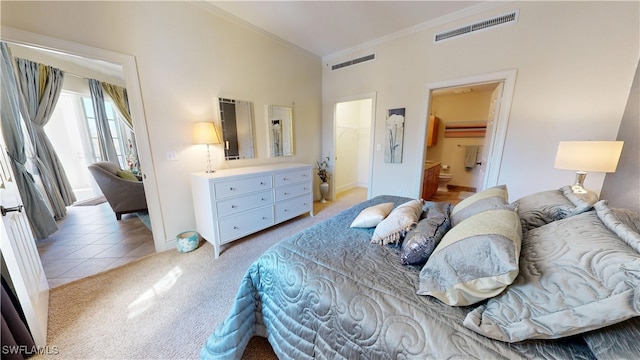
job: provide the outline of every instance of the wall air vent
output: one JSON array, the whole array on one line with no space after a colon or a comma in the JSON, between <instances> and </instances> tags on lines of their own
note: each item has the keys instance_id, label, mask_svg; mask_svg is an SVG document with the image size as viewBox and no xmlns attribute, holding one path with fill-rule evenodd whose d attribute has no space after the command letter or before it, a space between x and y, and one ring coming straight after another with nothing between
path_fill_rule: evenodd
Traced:
<instances>
[{"instance_id":1,"label":"wall air vent","mask_svg":"<svg viewBox=\"0 0 640 360\"><path fill-rule=\"evenodd\" d=\"M375 54L371 54L365 56L347 61L337 64L331 66L331 70L335 70L340 69L346 67L375 59Z\"/></svg>"},{"instance_id":2,"label":"wall air vent","mask_svg":"<svg viewBox=\"0 0 640 360\"><path fill-rule=\"evenodd\" d=\"M483 30L500 25L517 22L518 16L519 11L517 10L506 14L482 21L461 27L436 34L435 37L434 42L438 42L449 39L455 37Z\"/></svg>"}]
</instances>

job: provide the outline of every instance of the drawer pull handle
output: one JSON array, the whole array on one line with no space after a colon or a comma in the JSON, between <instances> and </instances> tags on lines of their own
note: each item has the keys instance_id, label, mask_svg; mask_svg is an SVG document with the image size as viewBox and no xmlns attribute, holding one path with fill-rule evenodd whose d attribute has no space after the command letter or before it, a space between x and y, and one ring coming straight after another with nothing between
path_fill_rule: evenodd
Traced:
<instances>
[{"instance_id":1,"label":"drawer pull handle","mask_svg":"<svg viewBox=\"0 0 640 360\"><path fill-rule=\"evenodd\" d=\"M236 230L240 229L236 226L233 226L234 231L235 230Z\"/></svg>"},{"instance_id":2,"label":"drawer pull handle","mask_svg":"<svg viewBox=\"0 0 640 360\"><path fill-rule=\"evenodd\" d=\"M237 206L235 205L231 205L232 210L233 209L237 208Z\"/></svg>"},{"instance_id":3,"label":"drawer pull handle","mask_svg":"<svg viewBox=\"0 0 640 360\"><path fill-rule=\"evenodd\" d=\"M288 209L284 209L284 212L288 212Z\"/></svg>"},{"instance_id":4,"label":"drawer pull handle","mask_svg":"<svg viewBox=\"0 0 640 360\"><path fill-rule=\"evenodd\" d=\"M261 198L261 201L265 201L265 198Z\"/></svg>"},{"instance_id":5,"label":"drawer pull handle","mask_svg":"<svg viewBox=\"0 0 640 360\"><path fill-rule=\"evenodd\" d=\"M283 181L286 181L284 182L288 181L288 178L284 177L286 178L283 178Z\"/></svg>"},{"instance_id":6,"label":"drawer pull handle","mask_svg":"<svg viewBox=\"0 0 640 360\"><path fill-rule=\"evenodd\" d=\"M286 192L285 192L282 194L286 196L289 194Z\"/></svg>"},{"instance_id":7,"label":"drawer pull handle","mask_svg":"<svg viewBox=\"0 0 640 360\"><path fill-rule=\"evenodd\" d=\"M265 220L268 218L263 216L262 219Z\"/></svg>"},{"instance_id":8,"label":"drawer pull handle","mask_svg":"<svg viewBox=\"0 0 640 360\"><path fill-rule=\"evenodd\" d=\"M232 187L229 188L230 191L234 191L235 189Z\"/></svg>"},{"instance_id":9,"label":"drawer pull handle","mask_svg":"<svg viewBox=\"0 0 640 360\"><path fill-rule=\"evenodd\" d=\"M261 185L265 185L265 183L261 181L260 184Z\"/></svg>"}]
</instances>

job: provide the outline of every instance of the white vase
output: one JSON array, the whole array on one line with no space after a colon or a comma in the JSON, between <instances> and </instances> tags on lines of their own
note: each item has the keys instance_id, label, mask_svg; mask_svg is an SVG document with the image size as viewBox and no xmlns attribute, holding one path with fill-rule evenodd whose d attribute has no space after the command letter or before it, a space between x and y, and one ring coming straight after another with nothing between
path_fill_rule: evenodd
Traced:
<instances>
[{"instance_id":1,"label":"white vase","mask_svg":"<svg viewBox=\"0 0 640 360\"><path fill-rule=\"evenodd\" d=\"M329 184L326 182L324 182L320 184L321 202L322 203L326 203L326 197L328 193L329 189Z\"/></svg>"}]
</instances>

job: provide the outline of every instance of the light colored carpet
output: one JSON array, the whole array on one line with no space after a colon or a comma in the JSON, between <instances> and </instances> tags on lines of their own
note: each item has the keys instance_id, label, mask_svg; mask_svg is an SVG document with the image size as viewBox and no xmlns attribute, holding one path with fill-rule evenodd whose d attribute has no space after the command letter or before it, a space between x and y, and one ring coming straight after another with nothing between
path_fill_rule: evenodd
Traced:
<instances>
[{"instance_id":1,"label":"light colored carpet","mask_svg":"<svg viewBox=\"0 0 640 360\"><path fill-rule=\"evenodd\" d=\"M282 239L340 212L366 199L366 190L357 189L345 193L334 202L314 203L315 217L302 216L227 245L218 259L214 259L212 246L206 242L193 252L179 253L175 250L154 254L127 265L52 289L50 293L48 346L59 351L51 358L62 359L197 359L204 343L213 330L226 316L231 307L243 275L252 262L271 246ZM267 342L253 338L245 354L246 359L275 358Z\"/></svg>"}]
</instances>

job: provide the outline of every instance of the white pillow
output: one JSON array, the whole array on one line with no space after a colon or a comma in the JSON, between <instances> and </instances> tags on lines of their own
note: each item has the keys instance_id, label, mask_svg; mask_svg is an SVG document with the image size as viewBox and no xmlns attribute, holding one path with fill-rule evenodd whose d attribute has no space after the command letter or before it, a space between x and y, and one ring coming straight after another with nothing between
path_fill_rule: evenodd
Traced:
<instances>
[{"instance_id":1,"label":"white pillow","mask_svg":"<svg viewBox=\"0 0 640 360\"><path fill-rule=\"evenodd\" d=\"M361 228L368 228L375 227L383 220L387 217L393 208L394 203L393 205L393 202L383 203L365 208L358 215L351 224L350 227Z\"/></svg>"},{"instance_id":2,"label":"white pillow","mask_svg":"<svg viewBox=\"0 0 640 360\"><path fill-rule=\"evenodd\" d=\"M411 200L394 208L386 218L377 225L371 240L371 243L382 245L397 242L414 226L416 225L422 212L423 200Z\"/></svg>"}]
</instances>

